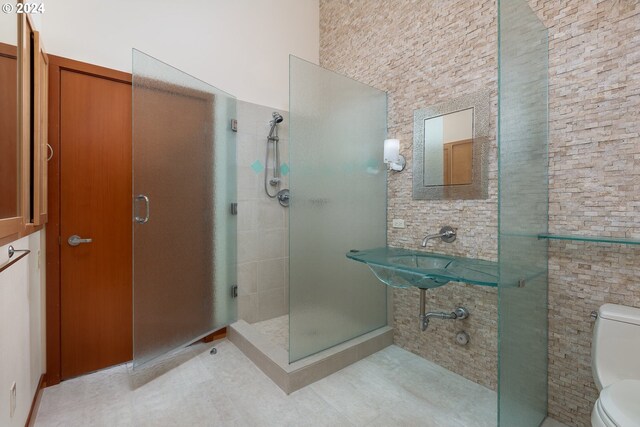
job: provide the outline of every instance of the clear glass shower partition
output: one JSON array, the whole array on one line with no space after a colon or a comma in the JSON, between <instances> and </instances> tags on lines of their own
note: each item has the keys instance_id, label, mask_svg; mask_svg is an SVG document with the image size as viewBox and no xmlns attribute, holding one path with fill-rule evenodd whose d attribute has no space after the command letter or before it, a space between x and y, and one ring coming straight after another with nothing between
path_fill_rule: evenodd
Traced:
<instances>
[{"instance_id":1,"label":"clear glass shower partition","mask_svg":"<svg viewBox=\"0 0 640 427\"><path fill-rule=\"evenodd\" d=\"M386 93L295 57L290 56L290 185L291 193L289 229L290 251L290 362L295 361L386 325L386 288L378 282L365 265L349 261L345 255L349 250L379 247L386 245L386 172L383 162L383 142L386 137Z\"/></svg>"},{"instance_id":2,"label":"clear glass shower partition","mask_svg":"<svg viewBox=\"0 0 640 427\"><path fill-rule=\"evenodd\" d=\"M236 217L232 215L230 207L236 200L235 135L230 128L230 121L236 114L236 98L148 55L133 49L133 111L134 281L134 367L170 351L190 343L235 320L237 307L230 291L236 282Z\"/></svg>"},{"instance_id":3,"label":"clear glass shower partition","mask_svg":"<svg viewBox=\"0 0 640 427\"><path fill-rule=\"evenodd\" d=\"M548 118L547 114L548 50L547 30L525 0L501 0L499 4L499 102L498 126L499 148L499 277L498 300L499 326L499 398L498 402L499 426L538 427L545 417L547 412L547 259L547 241L536 236L548 230Z\"/></svg>"}]
</instances>

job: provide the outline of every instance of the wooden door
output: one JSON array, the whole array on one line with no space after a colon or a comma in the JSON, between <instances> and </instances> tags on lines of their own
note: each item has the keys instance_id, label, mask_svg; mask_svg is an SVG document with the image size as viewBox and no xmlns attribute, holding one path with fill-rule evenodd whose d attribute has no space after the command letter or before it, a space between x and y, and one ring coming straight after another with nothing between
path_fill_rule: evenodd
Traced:
<instances>
[{"instance_id":1,"label":"wooden door","mask_svg":"<svg viewBox=\"0 0 640 427\"><path fill-rule=\"evenodd\" d=\"M451 167L451 179L450 184L456 185L467 184L472 184L472 179L473 145L471 140L459 141L451 144L451 151L450 155Z\"/></svg>"},{"instance_id":2,"label":"wooden door","mask_svg":"<svg viewBox=\"0 0 640 427\"><path fill-rule=\"evenodd\" d=\"M451 185L451 148L450 144L444 144L443 149L443 181L444 185Z\"/></svg>"},{"instance_id":3,"label":"wooden door","mask_svg":"<svg viewBox=\"0 0 640 427\"><path fill-rule=\"evenodd\" d=\"M59 75L60 218L60 330L61 378L65 379L130 360L132 356L132 228L131 217L132 153L131 85L126 83L62 68ZM72 246L68 240L73 234L92 241Z\"/></svg>"},{"instance_id":4,"label":"wooden door","mask_svg":"<svg viewBox=\"0 0 640 427\"><path fill-rule=\"evenodd\" d=\"M443 149L443 180L445 185L459 185L472 183L473 167L473 140L461 140L444 144Z\"/></svg>"}]
</instances>

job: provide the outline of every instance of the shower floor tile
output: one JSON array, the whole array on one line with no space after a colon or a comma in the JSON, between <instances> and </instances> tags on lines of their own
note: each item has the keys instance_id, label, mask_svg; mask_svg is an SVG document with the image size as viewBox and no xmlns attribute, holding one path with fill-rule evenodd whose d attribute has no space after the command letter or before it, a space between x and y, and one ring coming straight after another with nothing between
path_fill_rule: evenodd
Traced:
<instances>
[{"instance_id":1,"label":"shower floor tile","mask_svg":"<svg viewBox=\"0 0 640 427\"><path fill-rule=\"evenodd\" d=\"M270 340L274 344L289 351L289 315L284 315L282 316L252 324L255 329Z\"/></svg>"},{"instance_id":2,"label":"shower floor tile","mask_svg":"<svg viewBox=\"0 0 640 427\"><path fill-rule=\"evenodd\" d=\"M185 349L177 356L184 362L134 389L129 373L130 365L123 365L67 381L56 386L45 389L36 421L36 426L209 426L439 426L496 426L496 393L396 346L391 346L290 395L286 395L247 358L240 350L226 339L216 343L217 355L209 355L210 344L198 344Z\"/></svg>"}]
</instances>

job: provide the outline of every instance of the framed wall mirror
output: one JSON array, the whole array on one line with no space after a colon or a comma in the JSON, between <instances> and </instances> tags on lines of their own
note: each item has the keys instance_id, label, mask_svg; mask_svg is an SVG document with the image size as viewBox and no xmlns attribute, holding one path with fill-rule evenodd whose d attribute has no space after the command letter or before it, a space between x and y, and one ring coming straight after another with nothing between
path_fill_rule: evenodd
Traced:
<instances>
[{"instance_id":1,"label":"framed wall mirror","mask_svg":"<svg viewBox=\"0 0 640 427\"><path fill-rule=\"evenodd\" d=\"M488 91L474 93L414 112L413 175L413 199L425 200L485 199L488 195L487 173L490 97Z\"/></svg>"}]
</instances>

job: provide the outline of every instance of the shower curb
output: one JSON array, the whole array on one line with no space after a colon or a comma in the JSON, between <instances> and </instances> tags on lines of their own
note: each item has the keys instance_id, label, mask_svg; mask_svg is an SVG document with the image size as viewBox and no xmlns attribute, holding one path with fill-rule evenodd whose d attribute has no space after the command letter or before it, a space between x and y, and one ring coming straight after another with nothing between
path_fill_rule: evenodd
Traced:
<instances>
[{"instance_id":1,"label":"shower curb","mask_svg":"<svg viewBox=\"0 0 640 427\"><path fill-rule=\"evenodd\" d=\"M251 325L242 319L229 326L228 339L235 345L262 371L287 394L291 393L334 373L356 362L393 344L393 328L385 326L290 364L288 359L289 355L287 351L271 342Z\"/></svg>"}]
</instances>

